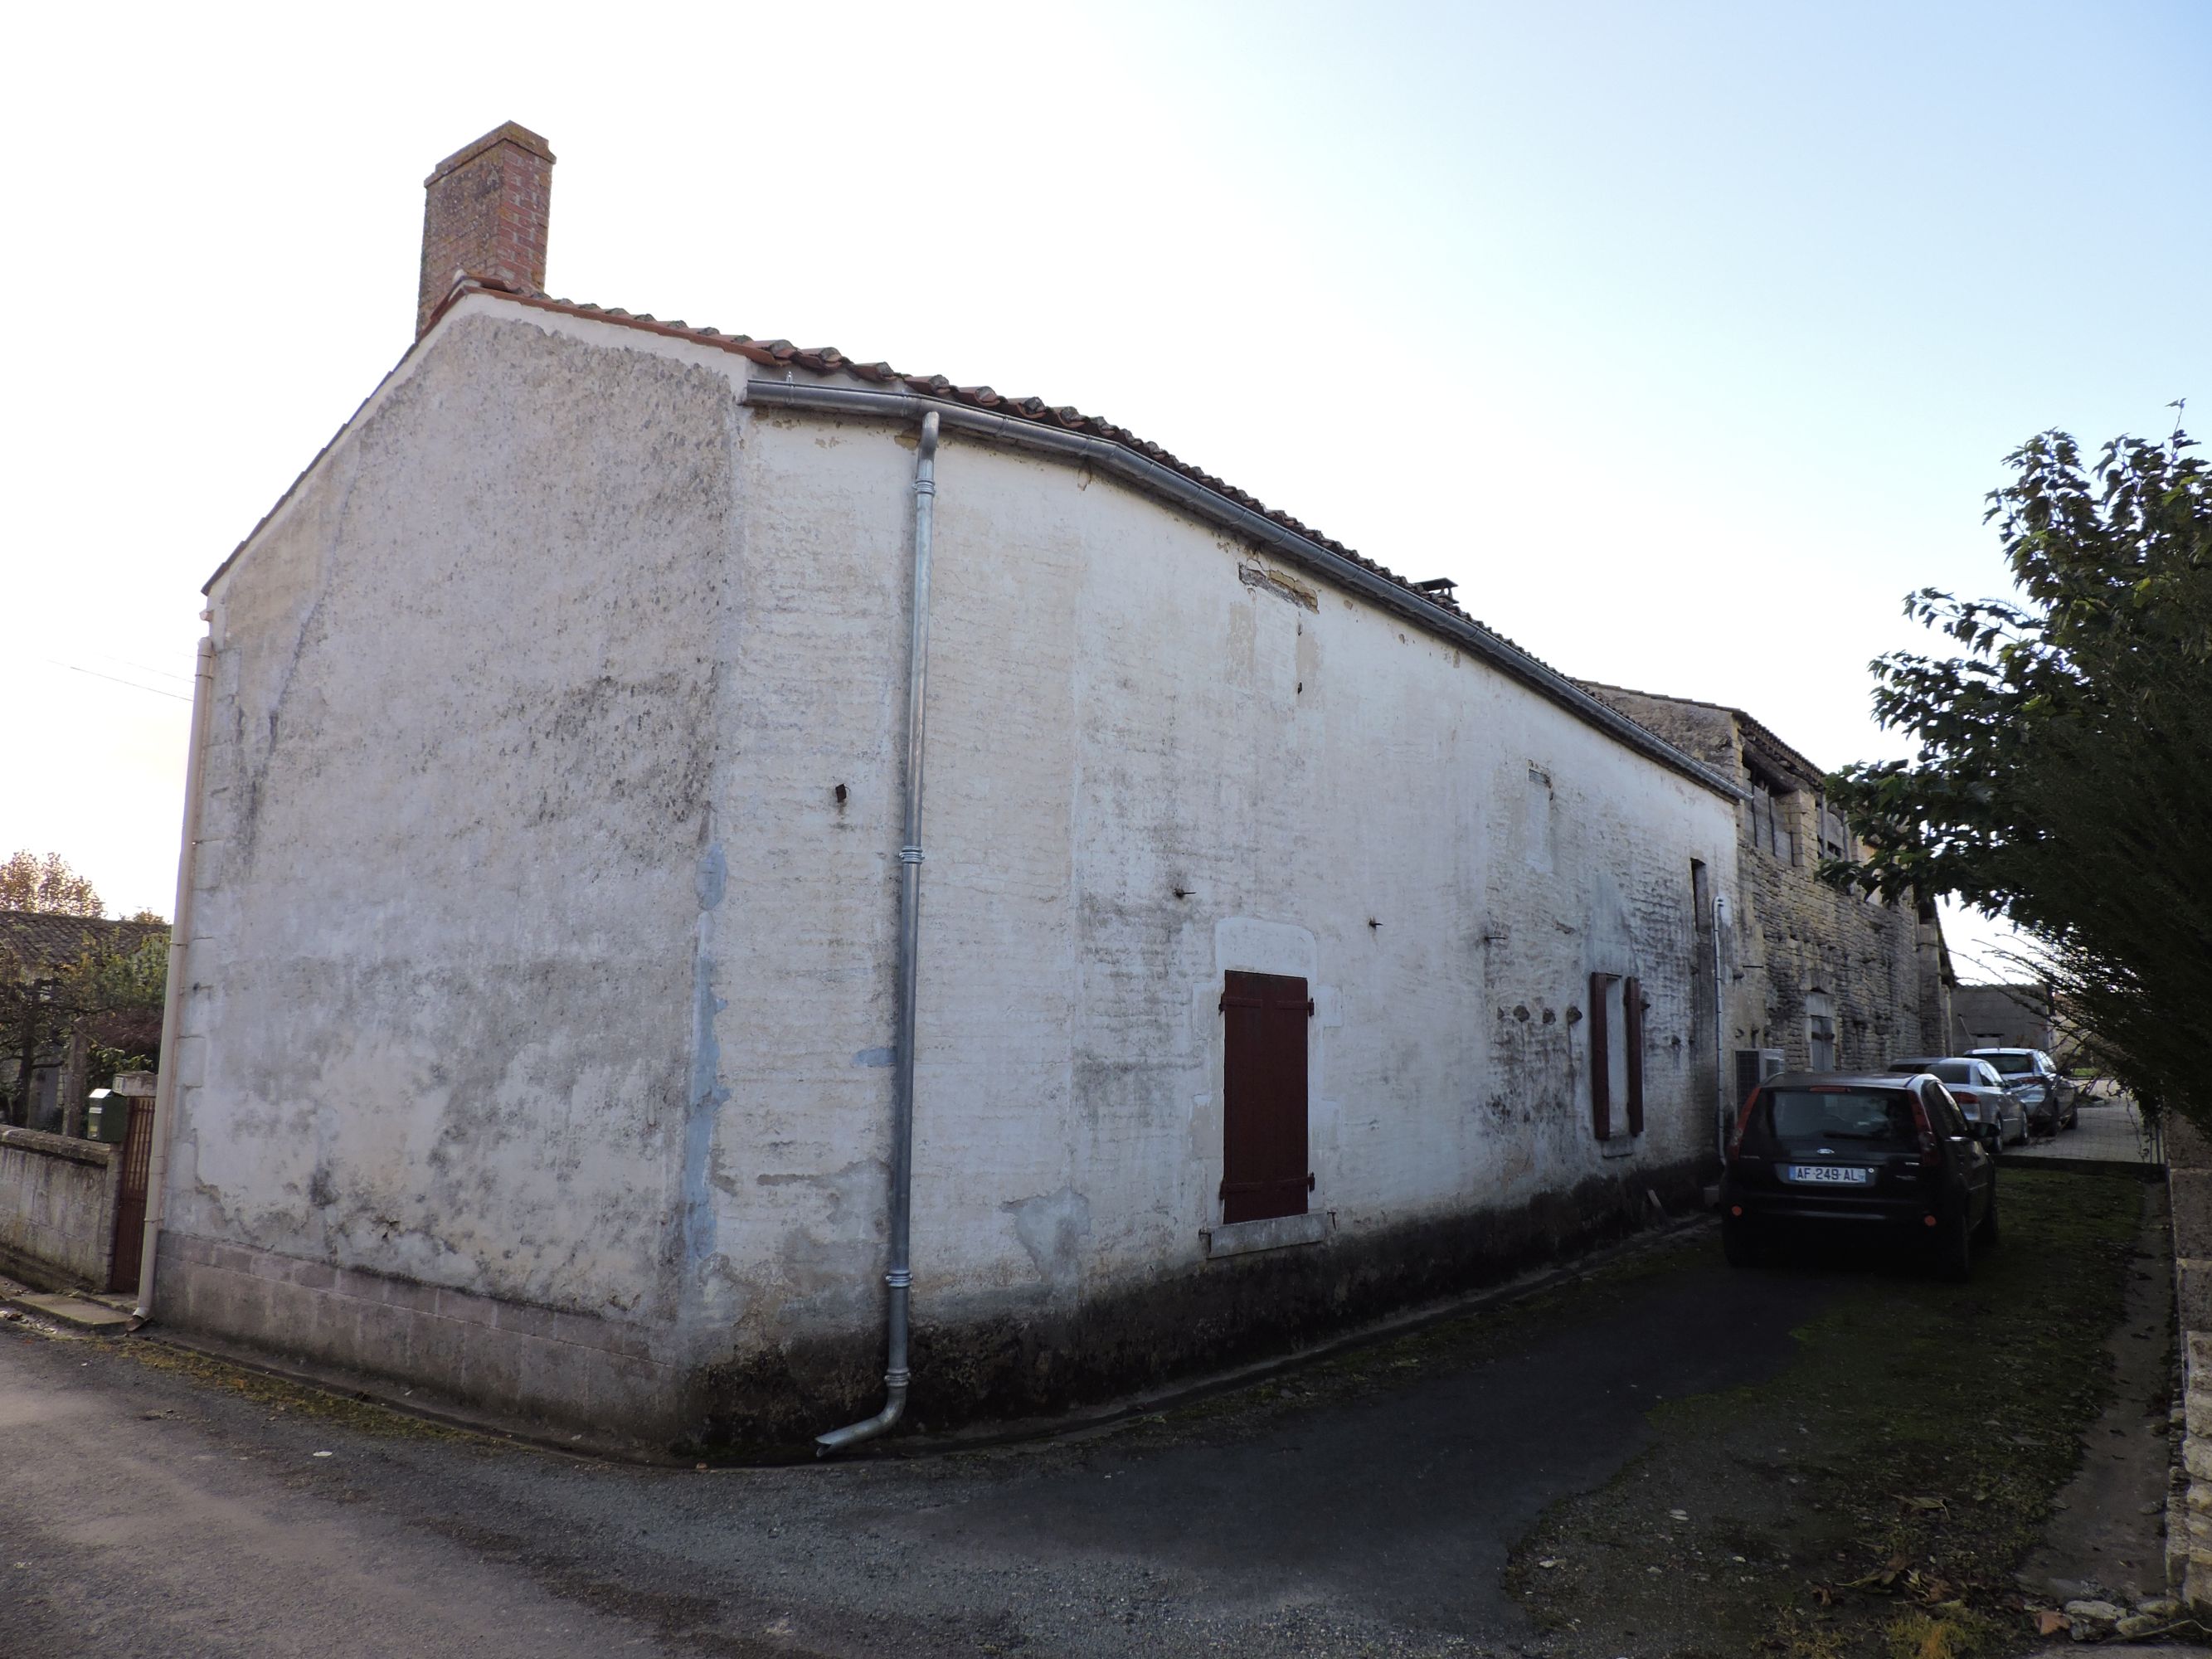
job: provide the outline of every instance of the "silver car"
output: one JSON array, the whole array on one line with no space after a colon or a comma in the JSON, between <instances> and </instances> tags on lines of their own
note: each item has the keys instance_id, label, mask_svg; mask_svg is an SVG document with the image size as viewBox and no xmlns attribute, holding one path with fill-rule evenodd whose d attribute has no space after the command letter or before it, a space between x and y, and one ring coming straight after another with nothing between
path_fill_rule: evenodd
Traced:
<instances>
[{"instance_id":1,"label":"silver car","mask_svg":"<svg viewBox=\"0 0 2212 1659\"><path fill-rule=\"evenodd\" d=\"M2021 1048L1990 1048L1971 1050L1969 1057L1988 1060L2002 1076L2005 1087L2024 1104L2033 1122L2053 1133L2075 1127L2078 1118L2078 1088L2044 1051Z\"/></svg>"},{"instance_id":2,"label":"silver car","mask_svg":"<svg viewBox=\"0 0 2212 1659\"><path fill-rule=\"evenodd\" d=\"M1969 1056L1907 1058L1893 1061L1886 1068L1892 1073L1929 1074L1938 1078L1970 1121L1996 1123L2000 1145L2027 1141L2030 1132L2027 1110L2017 1095L2007 1086L2006 1080L1989 1060Z\"/></svg>"}]
</instances>

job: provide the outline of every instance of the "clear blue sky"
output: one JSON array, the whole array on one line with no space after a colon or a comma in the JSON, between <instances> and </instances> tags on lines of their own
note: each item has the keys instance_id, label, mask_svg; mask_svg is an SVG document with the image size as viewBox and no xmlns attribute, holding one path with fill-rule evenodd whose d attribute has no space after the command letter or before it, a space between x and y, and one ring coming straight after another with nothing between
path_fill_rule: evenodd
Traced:
<instances>
[{"instance_id":1,"label":"clear blue sky","mask_svg":"<svg viewBox=\"0 0 2212 1659\"><path fill-rule=\"evenodd\" d=\"M0 690L46 723L40 787L0 785L0 843L64 851L120 907L169 908L184 704L200 582L407 345L424 173L439 156L506 118L545 132L557 153L550 284L556 293L851 352L1104 412L1411 576L1454 575L1468 609L1571 673L1743 704L1825 765L1899 749L1867 719L1868 659L1916 640L1898 601L1923 582L1983 593L2003 583L1980 502L2014 443L2051 424L2090 438L2162 429L2169 399L2191 396L2211 426L2212 6L1018 6L202 11L19 21L4 107L16 257L0 274L18 337L4 412L10 610L36 636L0 667Z\"/></svg>"}]
</instances>

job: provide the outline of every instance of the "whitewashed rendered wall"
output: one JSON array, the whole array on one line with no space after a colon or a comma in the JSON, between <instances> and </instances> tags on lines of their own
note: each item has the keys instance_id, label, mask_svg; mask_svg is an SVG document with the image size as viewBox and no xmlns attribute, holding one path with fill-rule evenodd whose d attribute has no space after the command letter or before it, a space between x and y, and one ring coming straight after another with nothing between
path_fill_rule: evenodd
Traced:
<instances>
[{"instance_id":1,"label":"whitewashed rendered wall","mask_svg":"<svg viewBox=\"0 0 2212 1659\"><path fill-rule=\"evenodd\" d=\"M461 303L348 429L212 590L219 677L161 1284L167 1316L217 1334L422 1381L497 1408L676 1426L706 1400L818 1414L865 1392L877 1367L913 434L739 406L744 364L729 355L480 298ZM1313 1201L1336 1231L1300 1260L1694 1167L1710 1145L1711 1103L1692 1085L1691 860L1734 884L1734 807L1406 623L1299 576L1105 478L953 437L940 457L916 1174L917 1307L926 1337L958 1325L1042 1330L1146 1285L1238 1295L1203 1254L1221 1173L1219 975L1231 968L1304 974L1311 982ZM1590 970L1640 975L1648 997L1647 1133L1634 1147L1599 1147L1589 1131L1585 1006Z\"/></svg>"},{"instance_id":2,"label":"whitewashed rendered wall","mask_svg":"<svg viewBox=\"0 0 2212 1659\"><path fill-rule=\"evenodd\" d=\"M161 1291L165 1317L322 1358L452 1380L502 1404L570 1387L568 1372L614 1351L647 1395L665 1382L645 1331L677 1319L687 1227L700 1221L713 1081L695 1079L695 1033L714 883L709 815L736 403L719 369L581 345L506 319L452 318L372 401L210 591L216 674ZM497 1317L544 1352L483 1338Z\"/></svg>"},{"instance_id":3,"label":"whitewashed rendered wall","mask_svg":"<svg viewBox=\"0 0 2212 1659\"><path fill-rule=\"evenodd\" d=\"M1316 1209L1334 1211L1340 1239L1528 1201L1599 1176L1696 1163L1711 1147L1713 1102L1692 1079L1691 1041L1711 1047L1711 1010L1692 1007L1692 860L1733 882L1734 806L1405 623L1301 577L1102 477L968 442L951 434L939 460L916 1176L916 1306L945 1321L1057 1307L1198 1267L1221 1176L1220 975L1233 968L1303 974L1315 986L1311 1120ZM730 1097L716 1145L717 1240L732 1328L769 1343L877 1305L884 1105L896 826L892 786L912 436L882 424L755 411L744 440L745 678L775 692L737 705L728 822L732 899L775 922L724 958L722 1056ZM1647 1133L1625 1159L1607 1157L1589 1130L1585 1007L1591 970L1640 975L1648 997Z\"/></svg>"}]
</instances>

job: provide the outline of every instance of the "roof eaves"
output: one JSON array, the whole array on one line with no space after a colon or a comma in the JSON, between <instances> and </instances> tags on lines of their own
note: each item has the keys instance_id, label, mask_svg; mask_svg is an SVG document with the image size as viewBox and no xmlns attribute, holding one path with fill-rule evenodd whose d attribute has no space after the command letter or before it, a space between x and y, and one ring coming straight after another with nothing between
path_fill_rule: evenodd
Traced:
<instances>
[{"instance_id":1,"label":"roof eaves","mask_svg":"<svg viewBox=\"0 0 2212 1659\"><path fill-rule=\"evenodd\" d=\"M1227 509L1230 521L1315 568L1317 573L1368 592L1425 629L1460 643L1583 720L1715 793L1741 799L1741 787L1638 724L1505 636L1475 620L1448 595L1424 589L1357 551L1115 423L1036 398L1006 398L988 386L960 386L941 374L912 375L881 362L858 362L834 347L799 348L783 339L770 341L522 290L504 283L464 271L430 315L415 343L209 580L208 592L281 510L336 443L408 363L416 349L460 299L477 293L534 309L614 325L730 352L755 365L823 376L845 375L957 410L995 417L1006 436L1027 428L1042 447L1060 435L1127 459L1152 477L1174 478ZM754 380L748 393L775 388L779 383Z\"/></svg>"},{"instance_id":2,"label":"roof eaves","mask_svg":"<svg viewBox=\"0 0 2212 1659\"><path fill-rule=\"evenodd\" d=\"M1184 510L1252 539L1310 573L1388 608L1414 625L1462 647L1613 738L1715 793L1735 801L1746 796L1741 786L1689 756L1493 630L1337 544L1288 529L1280 516L1266 514L1212 489L1188 472L1172 469L1128 447L1091 434L1044 429L996 414L915 393L799 383L756 379L747 387L748 400L774 407L799 407L819 413L907 420L933 408L948 428L1024 447L1055 452L1115 475Z\"/></svg>"},{"instance_id":3,"label":"roof eaves","mask_svg":"<svg viewBox=\"0 0 2212 1659\"><path fill-rule=\"evenodd\" d=\"M1827 775L1826 772L1753 716L1739 709L1733 710L1746 728L1747 739L1788 769L1796 771L1808 784L1821 784Z\"/></svg>"}]
</instances>

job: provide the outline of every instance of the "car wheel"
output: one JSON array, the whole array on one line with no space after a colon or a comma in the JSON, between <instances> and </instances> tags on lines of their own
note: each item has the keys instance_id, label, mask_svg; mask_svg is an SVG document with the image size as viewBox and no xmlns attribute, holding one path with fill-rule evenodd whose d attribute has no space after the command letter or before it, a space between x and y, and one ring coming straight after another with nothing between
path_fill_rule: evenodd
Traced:
<instances>
[{"instance_id":1,"label":"car wheel","mask_svg":"<svg viewBox=\"0 0 2212 1659\"><path fill-rule=\"evenodd\" d=\"M1723 1222L1722 1230L1724 1256L1731 1268L1752 1268L1759 1265L1759 1251L1747 1228L1741 1224Z\"/></svg>"},{"instance_id":2,"label":"car wheel","mask_svg":"<svg viewBox=\"0 0 2212 1659\"><path fill-rule=\"evenodd\" d=\"M1937 1227L1934 1266L1939 1277L1952 1282L1963 1282L1970 1277L1972 1264L1972 1242L1963 1207L1960 1212Z\"/></svg>"}]
</instances>

